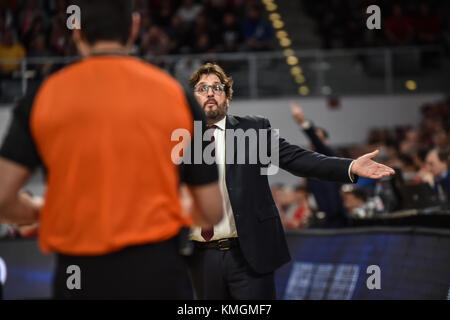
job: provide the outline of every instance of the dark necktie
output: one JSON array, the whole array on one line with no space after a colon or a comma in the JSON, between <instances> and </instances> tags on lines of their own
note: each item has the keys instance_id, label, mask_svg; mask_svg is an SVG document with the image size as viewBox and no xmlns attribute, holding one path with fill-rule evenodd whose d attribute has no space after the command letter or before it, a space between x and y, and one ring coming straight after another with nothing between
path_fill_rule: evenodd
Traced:
<instances>
[{"instance_id":1,"label":"dark necktie","mask_svg":"<svg viewBox=\"0 0 450 320\"><path fill-rule=\"evenodd\" d=\"M205 240L206 241L210 241L214 235L214 228L208 229L204 229L203 227L201 231L201 235ZM214 129L213 134L217 128L219 128L215 125L213 125L209 127L211 128L209 129ZM215 142L215 138L214 135L213 135L211 140L214 142ZM215 150L214 151L215 153Z\"/></svg>"}]
</instances>

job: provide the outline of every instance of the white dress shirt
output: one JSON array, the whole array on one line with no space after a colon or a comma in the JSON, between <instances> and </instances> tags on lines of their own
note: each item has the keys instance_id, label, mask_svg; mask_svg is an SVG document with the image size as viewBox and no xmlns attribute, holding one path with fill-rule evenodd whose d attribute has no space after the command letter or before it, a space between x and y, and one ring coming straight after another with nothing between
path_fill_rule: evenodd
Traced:
<instances>
[{"instance_id":1,"label":"white dress shirt","mask_svg":"<svg viewBox=\"0 0 450 320\"><path fill-rule=\"evenodd\" d=\"M210 241L228 238L238 237L233 213L227 189L225 175L226 175L225 168L225 140L226 118L225 117L214 125L218 126L214 132L214 137L216 145L215 150L216 160L219 173L219 184L223 201L222 205L223 207L223 218L218 224L214 226L214 234ZM197 227L194 227L191 233L191 238L192 240L204 242L205 240L201 235L201 228Z\"/></svg>"}]
</instances>

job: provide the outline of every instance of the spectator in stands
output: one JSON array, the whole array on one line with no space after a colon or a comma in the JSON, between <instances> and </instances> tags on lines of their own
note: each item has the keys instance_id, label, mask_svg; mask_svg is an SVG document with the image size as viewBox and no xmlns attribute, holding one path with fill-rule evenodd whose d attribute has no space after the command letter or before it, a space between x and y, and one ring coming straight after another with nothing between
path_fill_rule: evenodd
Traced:
<instances>
[{"instance_id":1,"label":"spectator in stands","mask_svg":"<svg viewBox=\"0 0 450 320\"><path fill-rule=\"evenodd\" d=\"M27 56L31 58L36 57L51 57L52 53L47 49L47 39L45 33L41 33L35 35L34 39L30 42L30 49ZM52 70L52 63L49 62L41 64L32 64L28 66L28 70L34 70L36 73L35 77L38 79L42 79L49 75Z\"/></svg>"},{"instance_id":2,"label":"spectator in stands","mask_svg":"<svg viewBox=\"0 0 450 320\"><path fill-rule=\"evenodd\" d=\"M247 16L243 23L243 34L245 38L248 49L255 51L266 50L270 49L270 42L273 38L273 34L272 29L269 23L263 18L261 10L258 5L254 5L249 8Z\"/></svg>"},{"instance_id":3,"label":"spectator in stands","mask_svg":"<svg viewBox=\"0 0 450 320\"><path fill-rule=\"evenodd\" d=\"M419 171L419 168L415 162L413 157L407 154L399 154L398 160L399 158L400 164L401 165L395 166L402 170L402 177L405 183L409 184L410 183L414 183L415 180Z\"/></svg>"},{"instance_id":4,"label":"spectator in stands","mask_svg":"<svg viewBox=\"0 0 450 320\"><path fill-rule=\"evenodd\" d=\"M39 225L40 224L36 223L31 225L17 226L17 227L15 231L16 235L16 237L23 238L35 238L38 236L39 230Z\"/></svg>"},{"instance_id":5,"label":"spectator in stands","mask_svg":"<svg viewBox=\"0 0 450 320\"><path fill-rule=\"evenodd\" d=\"M149 16L149 2L151 1L143 0L134 0L134 10L140 14L141 16L141 17L145 15Z\"/></svg>"},{"instance_id":6,"label":"spectator in stands","mask_svg":"<svg viewBox=\"0 0 450 320\"><path fill-rule=\"evenodd\" d=\"M163 30L157 26L152 26L142 40L141 49L141 53L145 56L156 56L165 55L169 53L170 44L169 39Z\"/></svg>"},{"instance_id":7,"label":"spectator in stands","mask_svg":"<svg viewBox=\"0 0 450 320\"><path fill-rule=\"evenodd\" d=\"M152 25L152 20L149 14L141 14L141 22L139 31L138 35L138 39L137 37L139 43L142 43L142 41L146 36Z\"/></svg>"},{"instance_id":8,"label":"spectator in stands","mask_svg":"<svg viewBox=\"0 0 450 320\"><path fill-rule=\"evenodd\" d=\"M437 128L434 134L433 133L432 140L434 145L439 148L444 148L450 145L449 133L448 129L446 129L442 127L438 128Z\"/></svg>"},{"instance_id":9,"label":"spectator in stands","mask_svg":"<svg viewBox=\"0 0 450 320\"><path fill-rule=\"evenodd\" d=\"M281 184L276 184L271 187L271 192L274 199L274 201L280 213L280 217L285 216L289 208L289 207L292 203L293 199L289 189L284 185L280 183Z\"/></svg>"},{"instance_id":10,"label":"spectator in stands","mask_svg":"<svg viewBox=\"0 0 450 320\"><path fill-rule=\"evenodd\" d=\"M156 8L153 9L153 17L157 25L163 27L167 27L171 24L172 18L174 15L173 5L173 1L167 0L162 0L161 2L160 0L160 5Z\"/></svg>"},{"instance_id":11,"label":"spectator in stands","mask_svg":"<svg viewBox=\"0 0 450 320\"><path fill-rule=\"evenodd\" d=\"M450 175L448 170L450 158L449 157L449 149L440 149L434 148L427 153L426 160L426 172L422 175L423 181L429 183L433 188L438 195L439 199L444 202L448 202L450 199Z\"/></svg>"},{"instance_id":12,"label":"spectator in stands","mask_svg":"<svg viewBox=\"0 0 450 320\"><path fill-rule=\"evenodd\" d=\"M346 22L346 16L349 11L348 7L345 2L337 0L331 0L326 2L322 3L317 13L318 25L318 29L323 41L323 48L327 49L339 46L338 42L342 43L342 39L345 34Z\"/></svg>"},{"instance_id":13,"label":"spectator in stands","mask_svg":"<svg viewBox=\"0 0 450 320\"><path fill-rule=\"evenodd\" d=\"M290 201L291 203L287 212L285 212L280 216L284 226L287 229L299 229L306 228L311 218L313 213L309 204L309 196L306 187L301 185L296 185L291 193L290 191Z\"/></svg>"},{"instance_id":14,"label":"spectator in stands","mask_svg":"<svg viewBox=\"0 0 450 320\"><path fill-rule=\"evenodd\" d=\"M192 42L194 42L194 53L203 53L208 52L215 47L216 43L220 40L219 31L217 27L214 23L210 23L204 13L200 13L196 18L193 25L192 32Z\"/></svg>"},{"instance_id":15,"label":"spectator in stands","mask_svg":"<svg viewBox=\"0 0 450 320\"><path fill-rule=\"evenodd\" d=\"M195 35L198 35L206 33L215 33L216 29L215 25L210 23L205 15L206 14L200 13L195 19L193 25L193 31Z\"/></svg>"},{"instance_id":16,"label":"spectator in stands","mask_svg":"<svg viewBox=\"0 0 450 320\"><path fill-rule=\"evenodd\" d=\"M0 65L0 73L2 77L7 77L11 76L14 71L19 70L20 66L20 60L26 56L26 51L23 45L17 41L16 35L14 33L12 29L6 29L3 35L2 40L0 44L0 59L17 59L19 60L8 62L2 62Z\"/></svg>"},{"instance_id":17,"label":"spectator in stands","mask_svg":"<svg viewBox=\"0 0 450 320\"><path fill-rule=\"evenodd\" d=\"M202 12L203 8L200 4L196 3L195 4L193 0L183 0L181 7L178 10L176 14L178 15L186 27L191 27L198 15Z\"/></svg>"},{"instance_id":18,"label":"spectator in stands","mask_svg":"<svg viewBox=\"0 0 450 320\"><path fill-rule=\"evenodd\" d=\"M413 40L414 32L413 25L410 17L405 15L401 6L397 4L395 4L392 9L392 14L386 19L384 24L385 28L384 29L388 40L391 45L395 45L397 46L410 44Z\"/></svg>"},{"instance_id":19,"label":"spectator in stands","mask_svg":"<svg viewBox=\"0 0 450 320\"><path fill-rule=\"evenodd\" d=\"M343 46L348 48L361 47L362 45L365 31L368 30L364 24L366 20L362 19L362 15L360 14L360 10L353 10L349 8L348 11L348 18L343 18L343 28L344 28L342 37L343 39Z\"/></svg>"},{"instance_id":20,"label":"spectator in stands","mask_svg":"<svg viewBox=\"0 0 450 320\"><path fill-rule=\"evenodd\" d=\"M53 26L50 38L50 42L51 50L57 54L57 55L64 56L66 51L66 46L68 45L69 41L69 37L68 30L65 25L66 24L63 24L59 21L54 21Z\"/></svg>"},{"instance_id":21,"label":"spectator in stands","mask_svg":"<svg viewBox=\"0 0 450 320\"><path fill-rule=\"evenodd\" d=\"M19 18L20 32L21 36L27 34L30 30L33 24L34 19L38 18L39 17L43 18L44 12L40 7L37 0L27 0L25 5L25 9L21 11Z\"/></svg>"},{"instance_id":22,"label":"spectator in stands","mask_svg":"<svg viewBox=\"0 0 450 320\"><path fill-rule=\"evenodd\" d=\"M4 32L6 27L10 27L13 24L15 15L16 15L17 5L14 1L0 1L0 35L3 31Z\"/></svg>"},{"instance_id":23,"label":"spectator in stands","mask_svg":"<svg viewBox=\"0 0 450 320\"><path fill-rule=\"evenodd\" d=\"M331 182L320 181L312 178L308 178L306 183L308 191L314 195L318 208L318 210L325 213L325 218L316 221L321 222L316 226L323 227L329 227L333 228L338 227L342 227L346 225L346 217L344 214L342 199L340 193L340 184ZM303 130L303 131L310 141L310 149L328 156L336 156L335 152L328 144L328 134L324 129L315 127L313 123L305 118L302 108L297 103L291 103L291 110L294 118Z\"/></svg>"},{"instance_id":24,"label":"spectator in stands","mask_svg":"<svg viewBox=\"0 0 450 320\"><path fill-rule=\"evenodd\" d=\"M416 43L419 45L438 45L441 39L441 31L439 18L436 13L431 11L430 7L425 2L421 3L419 8L419 12L414 20L414 26L416 38ZM425 67L435 67L439 66L439 56L436 52L430 51L425 51L421 53L421 64Z\"/></svg>"},{"instance_id":25,"label":"spectator in stands","mask_svg":"<svg viewBox=\"0 0 450 320\"><path fill-rule=\"evenodd\" d=\"M51 16L52 22L53 23L59 23L63 25L66 25L66 23L68 15L67 13L67 9L70 4L65 0L60 0L58 1L57 2L56 9L53 13L52 18Z\"/></svg>"},{"instance_id":26,"label":"spectator in stands","mask_svg":"<svg viewBox=\"0 0 450 320\"><path fill-rule=\"evenodd\" d=\"M202 33L204 34L200 34L196 40L193 50L193 53L209 53L214 52L214 48L212 42L211 44L211 39L208 33Z\"/></svg>"},{"instance_id":27,"label":"spectator in stands","mask_svg":"<svg viewBox=\"0 0 450 320\"><path fill-rule=\"evenodd\" d=\"M421 2L419 9L419 14L415 17L414 22L414 26L418 44L423 45L432 45L437 44L440 36L440 26L439 17L435 13L431 11L427 3Z\"/></svg>"},{"instance_id":28,"label":"spectator in stands","mask_svg":"<svg viewBox=\"0 0 450 320\"><path fill-rule=\"evenodd\" d=\"M235 14L237 10L236 9L240 6L236 6L233 2L234 1L226 0L208 0L205 6L205 12L210 19L212 21L216 22L220 22L226 14L231 13Z\"/></svg>"},{"instance_id":29,"label":"spectator in stands","mask_svg":"<svg viewBox=\"0 0 450 320\"><path fill-rule=\"evenodd\" d=\"M222 29L220 33L222 38L222 44L223 46L220 51L231 52L238 51L243 41L243 37L241 31L241 27L237 21L236 17L233 13L229 12L223 16L223 22Z\"/></svg>"},{"instance_id":30,"label":"spectator in stands","mask_svg":"<svg viewBox=\"0 0 450 320\"><path fill-rule=\"evenodd\" d=\"M449 120L450 104L447 102L443 102L432 105L434 104L429 104L425 105L422 109L422 120L419 131L419 136L421 144L429 148L434 147L434 137L436 133L443 130L447 132L450 124ZM438 138L438 142L440 143Z\"/></svg>"},{"instance_id":31,"label":"spectator in stands","mask_svg":"<svg viewBox=\"0 0 450 320\"><path fill-rule=\"evenodd\" d=\"M366 212L367 212L365 207L367 198L366 192L362 189L353 187L352 185L344 185L342 188L342 193L344 202L344 206L349 217L353 217L362 218L366 217Z\"/></svg>"},{"instance_id":32,"label":"spectator in stands","mask_svg":"<svg viewBox=\"0 0 450 320\"><path fill-rule=\"evenodd\" d=\"M138 55L144 36L154 24L169 35L170 41L169 53L190 54L195 48L195 52L203 53L211 50L232 52L242 49L233 39L238 38L240 43L243 38L242 29L239 23L227 25L226 30L222 32L224 23L222 19L229 14L234 15L234 20L242 21L241 12L244 7L244 2L251 3L243 0L237 0L233 1L221 0L204 1L204 6L197 0L176 1L170 0L141 0L136 2L136 9L142 16L142 27L132 52ZM4 33L3 29L7 26L18 32L19 36L18 40L28 49L36 35L45 33L48 39L47 48L54 56L63 56L76 55L76 49L68 34L66 26L68 1L58 0L48 2L44 1L28 0L17 4L13 1L5 2L0 2L0 35ZM231 32L231 29L238 29L238 33ZM200 43L196 45L197 40L201 37ZM208 33L208 37L203 37L204 33ZM206 51L202 52L203 47Z\"/></svg>"},{"instance_id":33,"label":"spectator in stands","mask_svg":"<svg viewBox=\"0 0 450 320\"><path fill-rule=\"evenodd\" d=\"M23 41L26 46L26 50L30 50L31 43L35 37L41 34L46 34L47 30L41 17L38 17L33 21L32 26L27 33L22 36Z\"/></svg>"},{"instance_id":34,"label":"spectator in stands","mask_svg":"<svg viewBox=\"0 0 450 320\"><path fill-rule=\"evenodd\" d=\"M183 23L179 16L174 15L171 20L170 26L165 30L170 40L170 53L177 54L189 53L191 50L189 42L190 36L188 33L189 30L187 30L183 27Z\"/></svg>"},{"instance_id":35,"label":"spectator in stands","mask_svg":"<svg viewBox=\"0 0 450 320\"><path fill-rule=\"evenodd\" d=\"M4 223L0 223L0 240L6 238L13 238L14 236L14 229L11 225Z\"/></svg>"},{"instance_id":36,"label":"spectator in stands","mask_svg":"<svg viewBox=\"0 0 450 320\"><path fill-rule=\"evenodd\" d=\"M403 136L401 141L399 145L399 151L404 154L408 154L411 155L415 154L418 148L418 131L412 128L408 128L403 132Z\"/></svg>"}]
</instances>

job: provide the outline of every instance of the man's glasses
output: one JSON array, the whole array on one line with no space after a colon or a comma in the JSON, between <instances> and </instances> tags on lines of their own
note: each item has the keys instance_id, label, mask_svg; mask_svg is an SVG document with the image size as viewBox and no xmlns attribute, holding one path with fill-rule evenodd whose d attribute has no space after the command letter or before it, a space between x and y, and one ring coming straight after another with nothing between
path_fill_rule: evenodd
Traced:
<instances>
[{"instance_id":1,"label":"man's glasses","mask_svg":"<svg viewBox=\"0 0 450 320\"><path fill-rule=\"evenodd\" d=\"M220 95L224 92L225 88L225 85L223 84L215 84L211 85L201 84L194 87L194 92L195 92L201 95L207 95L208 93L210 87L215 95Z\"/></svg>"}]
</instances>

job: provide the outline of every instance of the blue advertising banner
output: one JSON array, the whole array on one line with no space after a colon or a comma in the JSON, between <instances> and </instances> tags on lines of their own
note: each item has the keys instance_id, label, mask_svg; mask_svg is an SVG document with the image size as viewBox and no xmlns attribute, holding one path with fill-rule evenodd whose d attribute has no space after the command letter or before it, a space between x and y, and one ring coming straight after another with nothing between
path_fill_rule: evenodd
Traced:
<instances>
[{"instance_id":1,"label":"blue advertising banner","mask_svg":"<svg viewBox=\"0 0 450 320\"><path fill-rule=\"evenodd\" d=\"M335 230L308 230L287 234L292 257L292 261L278 270L276 280L277 290L279 299L295 300L348 299L448 299L450 282L450 230L411 228L385 228L366 228Z\"/></svg>"}]
</instances>

